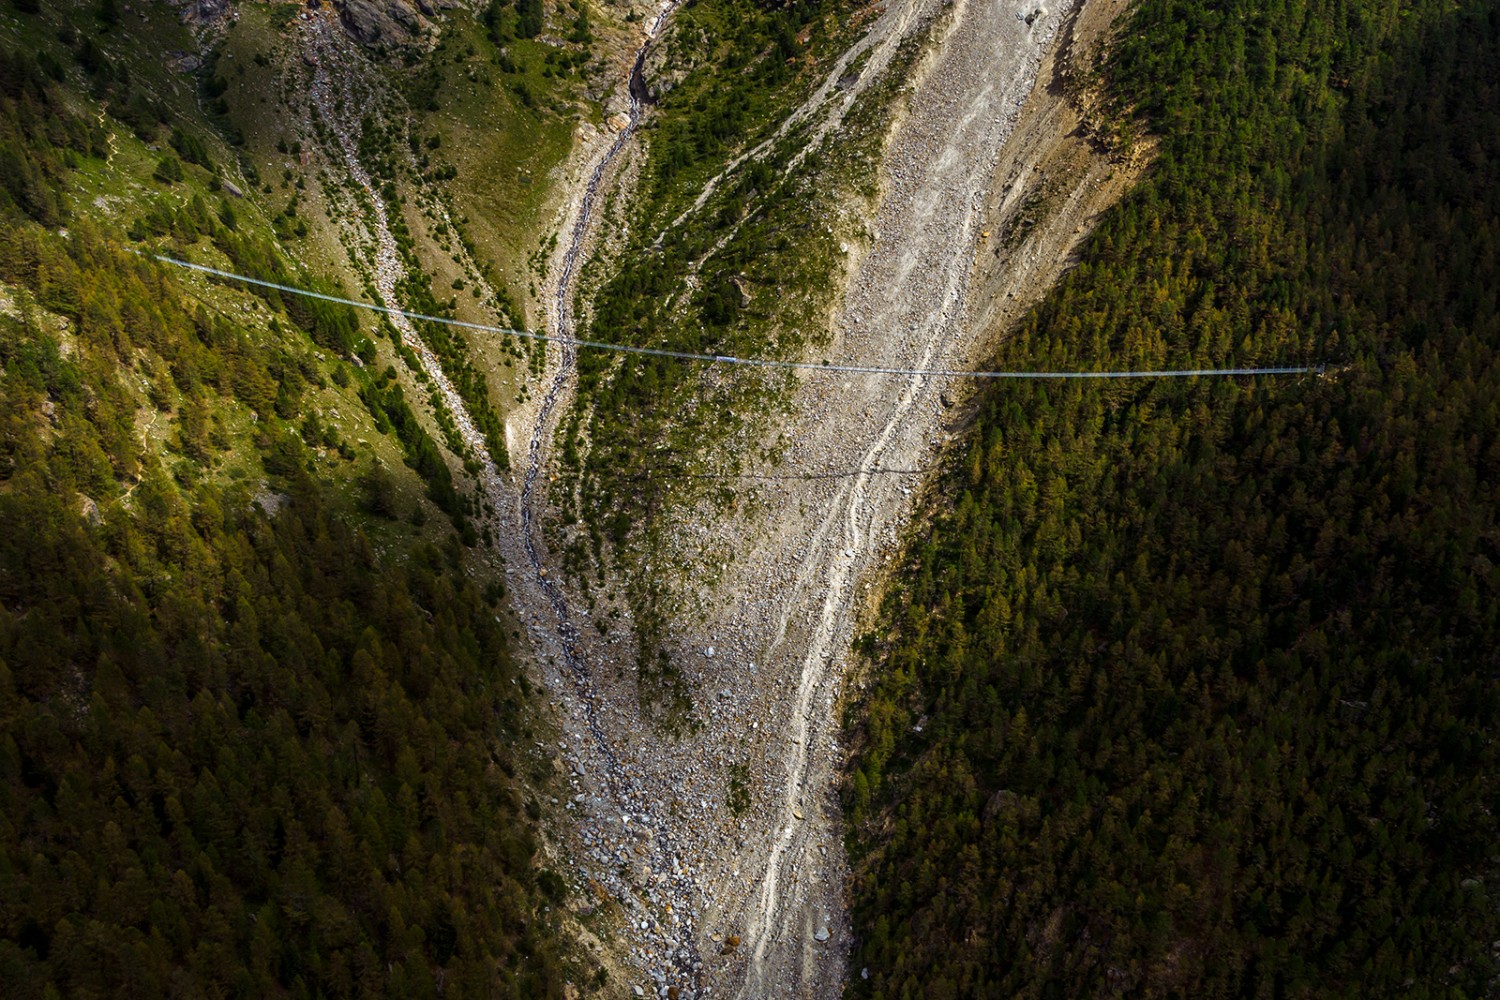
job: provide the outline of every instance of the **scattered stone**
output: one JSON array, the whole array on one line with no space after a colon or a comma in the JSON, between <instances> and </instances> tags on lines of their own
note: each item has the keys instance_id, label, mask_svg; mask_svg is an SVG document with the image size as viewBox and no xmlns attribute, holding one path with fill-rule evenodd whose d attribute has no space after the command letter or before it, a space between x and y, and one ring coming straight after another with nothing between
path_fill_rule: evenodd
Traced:
<instances>
[{"instance_id":1,"label":"scattered stone","mask_svg":"<svg viewBox=\"0 0 1500 1000\"><path fill-rule=\"evenodd\" d=\"M101 520L97 502L86 495L79 493L79 512L90 524L95 525L99 524Z\"/></svg>"}]
</instances>

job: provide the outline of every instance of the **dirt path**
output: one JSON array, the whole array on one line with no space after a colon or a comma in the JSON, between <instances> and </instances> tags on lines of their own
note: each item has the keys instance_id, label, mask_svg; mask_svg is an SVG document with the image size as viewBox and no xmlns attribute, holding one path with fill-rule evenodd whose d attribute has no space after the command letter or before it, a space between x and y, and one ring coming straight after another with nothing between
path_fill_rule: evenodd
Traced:
<instances>
[{"instance_id":1,"label":"dirt path","mask_svg":"<svg viewBox=\"0 0 1500 1000\"><path fill-rule=\"evenodd\" d=\"M117 137L113 131L109 129L106 133L107 154L105 159L106 167L110 164L117 150ZM108 101L101 105L96 121L99 129L105 129L108 119Z\"/></svg>"}]
</instances>

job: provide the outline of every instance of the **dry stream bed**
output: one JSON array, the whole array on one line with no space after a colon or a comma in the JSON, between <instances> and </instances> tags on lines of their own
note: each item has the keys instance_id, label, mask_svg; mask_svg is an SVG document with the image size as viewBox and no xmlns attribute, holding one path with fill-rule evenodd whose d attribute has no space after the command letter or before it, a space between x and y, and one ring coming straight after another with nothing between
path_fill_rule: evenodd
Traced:
<instances>
[{"instance_id":1,"label":"dry stream bed","mask_svg":"<svg viewBox=\"0 0 1500 1000\"><path fill-rule=\"evenodd\" d=\"M836 718L855 625L908 516L919 481L872 472L832 480L771 480L736 514L706 507L673 514L682 564L701 563L705 553L730 553L711 588L680 595L683 614L668 632L703 725L693 732L668 738L640 714L632 677L635 650L614 631L608 639L591 627L577 600L560 610L555 570L520 589L520 607L549 656L549 681L563 719L577 829L575 849L592 882L622 903L643 993L664 995L837 996L848 974L847 866L835 788L845 762ZM1077 26L1071 3L1045 11L1009 0L891 2L851 53L869 51L866 75L889 59L902 39L932 19L936 33L917 67L888 145L871 245L854 249L828 360L920 368L971 368L1002 322L1046 289L1095 214L1122 187L1124 174L1087 155L1052 164L1059 209L1008 255L989 253L983 237L1042 177L1016 179L1007 141L1018 138L1038 160L1057 158L1060 95L1038 86L1062 25ZM793 441L786 464L808 471L930 468L943 450L949 398L962 396L962 387L922 376L844 376L805 373L783 432ZM833 87L846 58L791 120L813 119L832 129L852 98ZM554 266L557 331L570 333L571 268ZM737 818L728 805L730 767L742 766L751 806ZM549 426L545 415L532 429L537 469L545 468ZM575 242L589 239L587 211L576 215ZM571 362L563 362L556 385L566 393ZM1038 126L1019 130L1024 108Z\"/></svg>"},{"instance_id":2,"label":"dry stream bed","mask_svg":"<svg viewBox=\"0 0 1500 1000\"><path fill-rule=\"evenodd\" d=\"M669 738L641 714L633 679L634 649L617 626L606 637L563 581L542 534L554 423L573 391L573 349L550 348L541 395L510 413L506 431L515 468L506 475L486 462L479 478L494 516L518 617L528 628L540 676L558 712L560 744L537 749L566 763L569 798L557 805L583 908L610 904L620 922L603 943L616 967L629 966L633 992L656 996L833 997L842 994L852 936L846 897L849 878L836 786L846 762L838 721L854 631L912 512L921 479L876 469L930 469L941 457L953 401L967 394L957 379L802 372L784 425L786 464L807 472L857 471L837 478L752 481L753 501L730 510L705 507L670 514L685 565L725 552L713 585L687 583L668 635L703 725ZM1035 0L891 0L785 127L813 120L815 138L835 129L855 96L834 85L856 55L872 80L912 32L931 31L890 129L869 244L852 248L826 354L830 362L917 368L971 369L996 334L1054 280L1094 216L1119 193L1128 175L1077 138L1078 117L1059 83L1058 38L1069 50L1096 44L1119 7L1110 0L1069 0L1041 11ZM618 97L628 125L596 135L575 158L545 292L551 333L572 335L578 267L599 235L599 208L637 137L642 89L622 79ZM400 268L381 212L365 221L378 292L391 305ZM335 128L342 159L361 188L370 187L331 95L339 82L324 71L313 92L320 112ZM1002 254L990 233L1014 222L1016 207L1044 189L1055 209ZM426 352L418 352L475 455L485 451L459 400ZM750 806L737 817L728 802L730 767L742 775ZM648 46L672 10L668 3L645 33Z\"/></svg>"}]
</instances>

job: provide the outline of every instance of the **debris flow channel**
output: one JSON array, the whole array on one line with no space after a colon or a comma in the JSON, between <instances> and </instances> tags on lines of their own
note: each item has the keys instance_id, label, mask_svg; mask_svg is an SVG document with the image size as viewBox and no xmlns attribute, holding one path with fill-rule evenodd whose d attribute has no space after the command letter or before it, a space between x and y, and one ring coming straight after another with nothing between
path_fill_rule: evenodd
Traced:
<instances>
[{"instance_id":1,"label":"debris flow channel","mask_svg":"<svg viewBox=\"0 0 1500 1000\"><path fill-rule=\"evenodd\" d=\"M633 138L646 108L646 88L641 78L646 54L676 4L674 0L664 5L650 27L631 67L627 121L604 156L592 168L564 254L555 290L554 339L561 347L559 364L536 415L520 497L520 510L523 545L530 571L556 619L556 641L583 707L585 725L594 743L602 788L613 802L638 856L649 856L650 879L667 890L661 895L673 900L655 911L622 885L611 886L631 917L632 936L649 950L636 951L661 996L694 997L701 993L703 968L695 940L697 905L701 892L681 860L668 828L657 820L641 789L634 783L612 747L599 717L600 701L573 616L560 586L549 576L543 564L536 513L536 488L546 461L545 446L553 413L570 383L577 353L572 305L579 264L589 240L595 214L610 169Z\"/></svg>"},{"instance_id":2,"label":"debris flow channel","mask_svg":"<svg viewBox=\"0 0 1500 1000\"><path fill-rule=\"evenodd\" d=\"M1021 100L1034 84L1039 53L1053 39L1052 19L1034 26L1016 0L897 0L780 131L833 105L846 63L862 53L883 67L904 38L939 18L942 41L915 74L910 112L893 133L873 245L852 269L839 324L844 357L890 357L897 366L831 365L685 354L578 340L573 309L579 269L595 235L599 205L647 110L646 56L679 0L665 0L637 49L627 83L628 113L615 135L592 146L550 284L551 331L516 331L407 312L396 301L405 266L389 227L386 207L359 155L361 96L373 87L330 15L312 20L307 38L315 58L310 110L332 131L331 149L355 185L331 192L352 260L368 270L379 304L361 303L160 257L169 264L383 312L411 348L480 467L478 479L499 526L519 513L520 537L502 532L502 548L522 575L515 599L540 651L556 651L569 728L562 748L579 791L565 807L576 817L589 882L624 908L631 963L645 975L653 995L671 1000L712 994L834 996L841 990L849 940L836 804L829 797L840 757L832 712L856 606L856 583L901 522L911 491L892 480L928 471L943 378L1123 378L1306 373L1307 367L1121 372L977 372L967 368L973 335L965 309L975 236L974 207ZM571 609L561 581L547 572L539 507L552 423L572 387L579 348L668 355L711 364L817 369L828 376L867 375L829 396L815 374L799 404L804 474L752 471L739 478L808 485L778 507L777 531L746 552L722 615L702 633L688 626L678 637L683 648L704 648L714 666L702 679L723 696L712 732L642 757L639 733L610 722L609 661L579 627L589 613ZM496 468L466 408L412 321L429 321L557 343L546 391L535 404L524 472L518 485ZM705 785L750 731L760 833L688 822L664 812L679 791L699 818L710 811ZM715 927L744 934L744 949L708 969L697 945ZM741 702L718 671L759 661L763 671ZM747 525L724 522L723 552L748 539ZM836 130L850 94L822 126ZM839 420L822 407L840 405Z\"/></svg>"},{"instance_id":3,"label":"debris flow channel","mask_svg":"<svg viewBox=\"0 0 1500 1000\"><path fill-rule=\"evenodd\" d=\"M577 348L569 341L573 323L570 302L578 267L609 167L632 139L644 111L639 80L645 48L656 36L675 3L667 3L651 26L633 65L628 122L592 170L564 257L556 294L556 340L563 342L559 368L538 412L519 500L523 548L530 572L556 619L554 639L586 710L585 724L594 748L574 748L576 773L583 773L586 758L598 772L594 777L609 803L597 803L603 825L625 831L616 839L600 831L597 842L615 839L618 857L650 858L646 886L632 885L613 870L596 872L627 912L635 960L655 982L659 996L690 998L702 995L702 965L694 939L699 888L607 738L598 716L596 691L579 645L579 635L561 589L545 573L533 505L549 419L568 383ZM406 345L412 348L443 406L449 411L466 446L481 462L479 482L495 512L511 509L515 494L493 462L461 398L414 326L412 320L444 321L399 309L397 287L407 271L389 227L388 211L359 155L360 125L351 109L367 106L359 96L371 89L370 81L360 79L358 61L329 15L307 24L309 50L315 55L310 109L332 133L331 152L340 160L358 191L331 191L344 232L346 248L357 265L367 267L380 305L351 302L387 314ZM270 285L258 280L166 258L166 262L223 277Z\"/></svg>"}]
</instances>

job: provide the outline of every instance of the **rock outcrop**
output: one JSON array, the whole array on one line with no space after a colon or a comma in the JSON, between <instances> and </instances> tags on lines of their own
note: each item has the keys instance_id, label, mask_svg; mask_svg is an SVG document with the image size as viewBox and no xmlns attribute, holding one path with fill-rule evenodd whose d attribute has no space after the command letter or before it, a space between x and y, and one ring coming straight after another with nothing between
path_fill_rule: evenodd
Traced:
<instances>
[{"instance_id":1,"label":"rock outcrop","mask_svg":"<svg viewBox=\"0 0 1500 1000\"><path fill-rule=\"evenodd\" d=\"M229 12L230 0L167 0L170 5L179 9L181 18L185 23L202 25L213 23Z\"/></svg>"},{"instance_id":2,"label":"rock outcrop","mask_svg":"<svg viewBox=\"0 0 1500 1000\"><path fill-rule=\"evenodd\" d=\"M653 46L646 51L636 73L632 75L631 90L649 103L656 103L668 92L681 82L696 64L697 54L704 45L702 38L691 37L684 31L677 40L678 46Z\"/></svg>"},{"instance_id":3,"label":"rock outcrop","mask_svg":"<svg viewBox=\"0 0 1500 1000\"><path fill-rule=\"evenodd\" d=\"M420 8L407 0L336 0L334 5L345 28L360 43L369 46L404 44L422 33L429 25L423 13L432 13L431 3L423 2Z\"/></svg>"}]
</instances>

